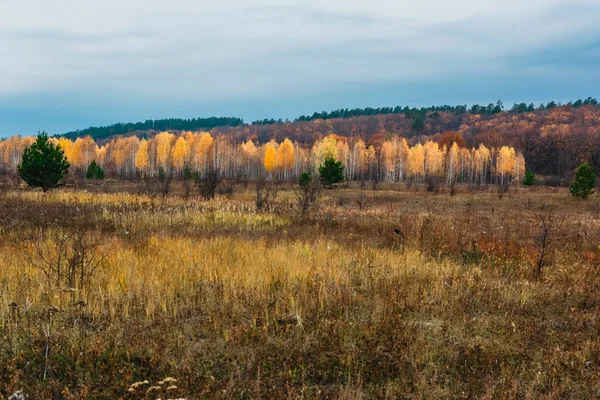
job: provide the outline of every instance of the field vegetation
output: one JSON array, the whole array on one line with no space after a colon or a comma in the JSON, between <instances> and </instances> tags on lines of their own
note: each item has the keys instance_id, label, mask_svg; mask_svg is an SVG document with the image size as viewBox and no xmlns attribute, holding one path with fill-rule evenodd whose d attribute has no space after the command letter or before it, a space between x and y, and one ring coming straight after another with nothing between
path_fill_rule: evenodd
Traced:
<instances>
[{"instance_id":1,"label":"field vegetation","mask_svg":"<svg viewBox=\"0 0 600 400\"><path fill-rule=\"evenodd\" d=\"M359 399L364 398L597 398L600 394L600 273L600 200L596 194L585 201L574 199L566 188L520 187L515 181L500 199L496 187L457 184L451 197L448 188L428 193L424 183L364 185L352 183L330 190L316 190L309 180L303 186L267 181L218 184L213 200L204 200L177 179L165 195L140 190L139 182L106 180L46 193L5 186L0 194L0 399L22 390L32 398L110 399L221 398Z\"/></svg>"}]
</instances>

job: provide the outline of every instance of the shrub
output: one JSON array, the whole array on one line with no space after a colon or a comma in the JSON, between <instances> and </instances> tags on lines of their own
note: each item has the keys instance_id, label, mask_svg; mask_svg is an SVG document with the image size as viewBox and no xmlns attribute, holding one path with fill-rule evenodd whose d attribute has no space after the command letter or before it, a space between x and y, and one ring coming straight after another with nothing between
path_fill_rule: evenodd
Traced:
<instances>
[{"instance_id":1,"label":"shrub","mask_svg":"<svg viewBox=\"0 0 600 400\"><path fill-rule=\"evenodd\" d=\"M211 167L204 175L197 174L195 177L197 186L199 193L205 200L209 200L215 197L217 187L222 179L221 175L220 170Z\"/></svg>"},{"instance_id":2,"label":"shrub","mask_svg":"<svg viewBox=\"0 0 600 400\"><path fill-rule=\"evenodd\" d=\"M302 216L305 216L309 210L316 207L320 198L321 191L320 185L315 181L310 173L306 172L299 177L299 187L295 193L296 203Z\"/></svg>"},{"instance_id":3,"label":"shrub","mask_svg":"<svg viewBox=\"0 0 600 400\"><path fill-rule=\"evenodd\" d=\"M158 176L159 188L162 199L164 200L170 191L170 185L173 178L174 172L173 168L169 167L165 170L161 165L158 170Z\"/></svg>"},{"instance_id":4,"label":"shrub","mask_svg":"<svg viewBox=\"0 0 600 400\"><path fill-rule=\"evenodd\" d=\"M426 179L426 183L427 191L430 192L435 193L439 193L439 177L434 175L428 175Z\"/></svg>"},{"instance_id":5,"label":"shrub","mask_svg":"<svg viewBox=\"0 0 600 400\"><path fill-rule=\"evenodd\" d=\"M68 172L70 165L61 147L50 142L47 133L39 133L35 142L24 150L22 161L17 168L20 176L29 186L40 187L45 192L53 188L60 186L63 178Z\"/></svg>"},{"instance_id":6,"label":"shrub","mask_svg":"<svg viewBox=\"0 0 600 400\"><path fill-rule=\"evenodd\" d=\"M217 193L220 195L224 195L227 200L231 200L236 190L235 183L235 181L230 179L226 179L228 180L223 180L223 181L217 188Z\"/></svg>"},{"instance_id":7,"label":"shrub","mask_svg":"<svg viewBox=\"0 0 600 400\"><path fill-rule=\"evenodd\" d=\"M185 165L182 172L183 179L184 195L185 199L188 199L190 195L191 189L191 182L194 176L193 172L187 164L185 164Z\"/></svg>"},{"instance_id":8,"label":"shrub","mask_svg":"<svg viewBox=\"0 0 600 400\"><path fill-rule=\"evenodd\" d=\"M366 195L365 190L365 181L361 181L359 186L360 186L359 196L356 202L358 206L360 211L362 211L366 209L370 204L372 200L372 198Z\"/></svg>"},{"instance_id":9,"label":"shrub","mask_svg":"<svg viewBox=\"0 0 600 400\"><path fill-rule=\"evenodd\" d=\"M255 191L255 205L257 210L260 211L265 209L269 207L275 198L277 194L276 187L272 188L268 187L265 179L261 179L257 181Z\"/></svg>"},{"instance_id":10,"label":"shrub","mask_svg":"<svg viewBox=\"0 0 600 400\"><path fill-rule=\"evenodd\" d=\"M564 187L568 186L569 182L565 180L566 179L560 176L552 175L554 176L545 176L543 182L545 186L550 187Z\"/></svg>"},{"instance_id":11,"label":"shrub","mask_svg":"<svg viewBox=\"0 0 600 400\"><path fill-rule=\"evenodd\" d=\"M595 185L596 181L596 176L593 170L587 162L583 162L577 169L574 177L570 185L570 191L573 196L577 198L583 199L587 199L590 195L594 193L593 189Z\"/></svg>"}]
</instances>

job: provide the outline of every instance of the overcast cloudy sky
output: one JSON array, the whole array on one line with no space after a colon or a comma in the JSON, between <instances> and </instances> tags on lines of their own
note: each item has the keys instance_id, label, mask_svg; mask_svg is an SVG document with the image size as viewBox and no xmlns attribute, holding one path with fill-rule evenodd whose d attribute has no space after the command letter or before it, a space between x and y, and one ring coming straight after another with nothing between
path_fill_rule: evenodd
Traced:
<instances>
[{"instance_id":1,"label":"overcast cloudy sky","mask_svg":"<svg viewBox=\"0 0 600 400\"><path fill-rule=\"evenodd\" d=\"M600 97L600 0L454 0L294 0L219 0L85 0L0 0L0 136L44 130L55 133L89 126L167 117L240 116L248 121L265 118L289 118L325 109L372 106L490 103L500 99L510 106L514 102L566 101L589 96Z\"/></svg>"}]
</instances>

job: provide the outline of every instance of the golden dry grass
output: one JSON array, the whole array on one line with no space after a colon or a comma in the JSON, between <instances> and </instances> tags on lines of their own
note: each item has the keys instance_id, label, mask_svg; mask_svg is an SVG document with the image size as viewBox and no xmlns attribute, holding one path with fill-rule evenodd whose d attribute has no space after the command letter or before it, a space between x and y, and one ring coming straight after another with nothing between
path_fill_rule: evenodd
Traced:
<instances>
[{"instance_id":1,"label":"golden dry grass","mask_svg":"<svg viewBox=\"0 0 600 400\"><path fill-rule=\"evenodd\" d=\"M34 398L157 398L161 396L197 398L591 398L600 396L600 327L596 319L600 308L600 214L596 198L586 202L573 202L565 191L514 189L500 201L493 191L462 191L458 196L438 195L392 186L369 192L369 205L361 211L357 205L359 188L326 191L319 213L307 220L297 217L289 190L282 190L271 213L254 211L251 189L240 189L233 199L208 202L171 197L164 201L127 193L91 193L66 189L45 195L35 192L8 192L1 197L0 213L0 398L22 388ZM88 251L101 261L82 291L47 282L40 268L39 248L47 259L57 259L61 237L83 234L94 244ZM540 218L549 218L552 224L548 253L540 276L535 271L540 249ZM177 381L169 391L163 379L168 376Z\"/></svg>"}]
</instances>

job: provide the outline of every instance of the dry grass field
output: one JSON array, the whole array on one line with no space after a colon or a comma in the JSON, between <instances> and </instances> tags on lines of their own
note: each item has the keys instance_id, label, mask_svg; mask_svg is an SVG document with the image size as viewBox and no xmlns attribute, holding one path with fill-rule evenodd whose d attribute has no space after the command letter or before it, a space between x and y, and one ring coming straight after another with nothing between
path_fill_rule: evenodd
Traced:
<instances>
[{"instance_id":1,"label":"dry grass field","mask_svg":"<svg viewBox=\"0 0 600 400\"><path fill-rule=\"evenodd\" d=\"M459 398L586 399L600 396L600 197L578 202L564 189L512 187L500 200L494 187L482 190L459 187L456 196L403 185L361 189L355 186L323 191L319 207L302 216L296 208L293 188L283 184L261 211L256 210L254 185L237 185L234 192L211 201L182 198L180 187L164 200L137 194L135 184L108 182L99 187L67 188L48 193L10 189L0 193L0 400L21 389L33 399L114 399L201 398L268 399Z\"/></svg>"}]
</instances>

